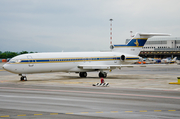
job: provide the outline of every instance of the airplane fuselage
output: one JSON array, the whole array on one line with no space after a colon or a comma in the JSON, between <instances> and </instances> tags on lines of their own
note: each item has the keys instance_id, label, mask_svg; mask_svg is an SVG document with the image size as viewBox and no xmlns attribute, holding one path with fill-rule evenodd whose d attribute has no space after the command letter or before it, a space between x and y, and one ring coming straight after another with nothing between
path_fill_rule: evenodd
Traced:
<instances>
[{"instance_id":1,"label":"airplane fuselage","mask_svg":"<svg viewBox=\"0 0 180 119\"><path fill-rule=\"evenodd\" d=\"M13 73L20 74L42 73L53 72L85 72L94 71L97 69L86 69L80 68L77 66L84 65L119 65L128 64L136 61L140 58L137 56L130 55L126 54L123 54L119 52L59 52L55 53L38 53L26 54L17 56L10 60L11 61L3 66L7 68L5 69ZM122 60L120 56L125 55L125 60ZM8 65L12 67L8 69Z\"/></svg>"}]
</instances>

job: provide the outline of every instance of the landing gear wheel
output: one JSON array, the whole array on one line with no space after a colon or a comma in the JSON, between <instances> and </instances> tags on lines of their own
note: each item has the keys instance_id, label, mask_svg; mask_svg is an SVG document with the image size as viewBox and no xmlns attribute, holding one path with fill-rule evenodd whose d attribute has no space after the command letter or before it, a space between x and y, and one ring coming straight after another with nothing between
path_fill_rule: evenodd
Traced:
<instances>
[{"instance_id":1,"label":"landing gear wheel","mask_svg":"<svg viewBox=\"0 0 180 119\"><path fill-rule=\"evenodd\" d=\"M100 77L105 78L107 77L107 73L105 72L99 72L99 77L102 78Z\"/></svg>"},{"instance_id":2,"label":"landing gear wheel","mask_svg":"<svg viewBox=\"0 0 180 119\"><path fill-rule=\"evenodd\" d=\"M20 81L27 81L27 77L26 76L22 76L20 79Z\"/></svg>"},{"instance_id":3,"label":"landing gear wheel","mask_svg":"<svg viewBox=\"0 0 180 119\"><path fill-rule=\"evenodd\" d=\"M87 77L87 73L85 72L80 72L79 75L81 77Z\"/></svg>"}]
</instances>

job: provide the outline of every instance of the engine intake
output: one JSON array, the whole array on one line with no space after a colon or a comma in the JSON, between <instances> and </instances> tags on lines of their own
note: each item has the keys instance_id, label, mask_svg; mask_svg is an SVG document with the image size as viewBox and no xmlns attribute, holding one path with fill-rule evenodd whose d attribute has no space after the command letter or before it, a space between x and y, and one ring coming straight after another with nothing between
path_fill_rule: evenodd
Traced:
<instances>
[{"instance_id":1,"label":"engine intake","mask_svg":"<svg viewBox=\"0 0 180 119\"><path fill-rule=\"evenodd\" d=\"M121 55L120 59L121 57L121 61L125 61L126 58L125 55Z\"/></svg>"}]
</instances>

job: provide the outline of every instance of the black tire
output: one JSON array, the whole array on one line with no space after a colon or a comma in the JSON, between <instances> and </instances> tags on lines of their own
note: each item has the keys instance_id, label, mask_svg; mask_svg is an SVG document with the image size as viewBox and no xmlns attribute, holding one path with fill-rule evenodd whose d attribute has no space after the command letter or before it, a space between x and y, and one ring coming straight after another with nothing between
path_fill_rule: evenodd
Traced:
<instances>
[{"instance_id":1,"label":"black tire","mask_svg":"<svg viewBox=\"0 0 180 119\"><path fill-rule=\"evenodd\" d=\"M20 81L27 81L27 77L26 76L22 76L20 79Z\"/></svg>"},{"instance_id":2,"label":"black tire","mask_svg":"<svg viewBox=\"0 0 180 119\"><path fill-rule=\"evenodd\" d=\"M27 77L25 75L24 77L24 81L27 81Z\"/></svg>"},{"instance_id":3,"label":"black tire","mask_svg":"<svg viewBox=\"0 0 180 119\"><path fill-rule=\"evenodd\" d=\"M20 79L20 81L24 81L24 77L22 76Z\"/></svg>"},{"instance_id":4,"label":"black tire","mask_svg":"<svg viewBox=\"0 0 180 119\"><path fill-rule=\"evenodd\" d=\"M105 72L99 72L99 78L106 78L107 77L107 73Z\"/></svg>"},{"instance_id":5,"label":"black tire","mask_svg":"<svg viewBox=\"0 0 180 119\"><path fill-rule=\"evenodd\" d=\"M87 73L85 72L80 72L79 75L81 77L87 77Z\"/></svg>"},{"instance_id":6,"label":"black tire","mask_svg":"<svg viewBox=\"0 0 180 119\"><path fill-rule=\"evenodd\" d=\"M108 77L107 76L107 73L105 71L104 73L104 78Z\"/></svg>"}]
</instances>

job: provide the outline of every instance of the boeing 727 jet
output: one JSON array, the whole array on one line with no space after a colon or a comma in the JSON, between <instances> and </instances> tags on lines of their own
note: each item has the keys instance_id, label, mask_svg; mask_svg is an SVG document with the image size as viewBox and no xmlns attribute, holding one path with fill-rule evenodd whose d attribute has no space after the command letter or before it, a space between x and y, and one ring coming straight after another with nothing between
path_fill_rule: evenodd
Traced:
<instances>
[{"instance_id":1,"label":"boeing 727 jet","mask_svg":"<svg viewBox=\"0 0 180 119\"><path fill-rule=\"evenodd\" d=\"M113 70L117 68L125 67L130 66L132 62L139 60L139 56L138 56L147 39L153 36L169 36L169 34L161 33L136 33L132 39L125 45L113 45L111 46L112 50L108 52L66 52L44 53L39 53L25 54L14 57L7 63L3 65L3 68L7 71L11 72L12 73L19 74L19 76L21 76L20 80L23 81L23 80L27 80L26 74L40 73L59 72L72 72L79 73L80 78L81 77L85 77L87 76L87 72L98 71L99 73L99 77L107 77L107 73L109 70Z\"/></svg>"}]
</instances>

